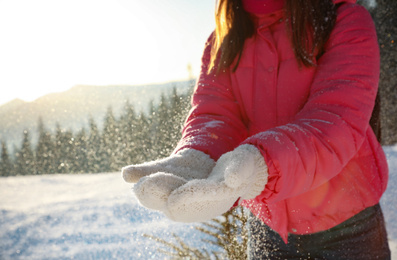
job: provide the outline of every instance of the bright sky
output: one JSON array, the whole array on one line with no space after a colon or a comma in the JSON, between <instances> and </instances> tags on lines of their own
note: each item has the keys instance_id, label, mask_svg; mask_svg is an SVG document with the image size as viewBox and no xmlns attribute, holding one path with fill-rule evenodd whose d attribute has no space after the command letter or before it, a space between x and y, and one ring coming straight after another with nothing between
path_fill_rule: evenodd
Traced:
<instances>
[{"instance_id":1,"label":"bright sky","mask_svg":"<svg viewBox=\"0 0 397 260\"><path fill-rule=\"evenodd\" d=\"M214 12L215 0L33 0L0 0L0 105L16 98L31 101L47 93L64 91L78 84L100 85L156 83L189 78L187 67L191 63L194 75L198 76L200 59L206 39L214 28Z\"/></svg>"}]
</instances>

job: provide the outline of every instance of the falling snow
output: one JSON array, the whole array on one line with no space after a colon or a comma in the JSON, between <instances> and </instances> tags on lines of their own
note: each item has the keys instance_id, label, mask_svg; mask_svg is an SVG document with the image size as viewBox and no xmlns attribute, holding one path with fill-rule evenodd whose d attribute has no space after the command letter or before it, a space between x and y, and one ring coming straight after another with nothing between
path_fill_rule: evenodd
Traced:
<instances>
[{"instance_id":1,"label":"falling snow","mask_svg":"<svg viewBox=\"0 0 397 260\"><path fill-rule=\"evenodd\" d=\"M164 255L158 252L159 244L143 236L143 234L149 234L168 239L175 233L182 237L187 244L199 247L209 247L201 241L203 235L194 229L194 225L176 223L168 220L162 214L149 211L140 206L131 193L131 185L124 182L119 173L104 174L54 175L4 177L0 178L0 195L2 199L0 203L0 259L153 259L165 259ZM381 202L386 219L393 259L397 260L397 207L397 145L385 148L390 168L390 180L388 189Z\"/></svg>"}]
</instances>

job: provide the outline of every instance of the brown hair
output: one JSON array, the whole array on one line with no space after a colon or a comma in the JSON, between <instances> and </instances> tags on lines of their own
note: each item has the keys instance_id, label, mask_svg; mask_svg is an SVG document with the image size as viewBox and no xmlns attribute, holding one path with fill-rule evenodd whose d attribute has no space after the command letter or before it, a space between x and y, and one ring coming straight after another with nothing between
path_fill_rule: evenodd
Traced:
<instances>
[{"instance_id":1,"label":"brown hair","mask_svg":"<svg viewBox=\"0 0 397 260\"><path fill-rule=\"evenodd\" d=\"M323 53L324 47L334 26L336 18L336 8L332 0L285 0L285 4L284 9L287 20L287 28L294 50L295 56L299 64L308 67L315 66L314 60ZM243 9L242 0L219 0L219 4L217 10L215 19L216 25L211 54L211 62L209 67L209 71L217 65L217 71L228 68L234 61L238 57L236 64L232 69L232 72L236 70L241 56L245 40L253 36L255 31L254 24L249 14Z\"/></svg>"}]
</instances>

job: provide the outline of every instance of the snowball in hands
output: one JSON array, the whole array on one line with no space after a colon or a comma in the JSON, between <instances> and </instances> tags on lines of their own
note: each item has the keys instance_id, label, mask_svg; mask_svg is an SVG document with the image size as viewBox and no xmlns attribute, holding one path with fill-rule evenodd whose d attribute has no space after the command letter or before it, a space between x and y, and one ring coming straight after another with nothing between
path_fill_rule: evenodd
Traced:
<instances>
[{"instance_id":1,"label":"snowball in hands","mask_svg":"<svg viewBox=\"0 0 397 260\"><path fill-rule=\"evenodd\" d=\"M259 195L263 190L267 182L268 176L268 169L260 152L254 145L240 145L233 151L227 153L221 156L207 179L196 179L192 180L172 191L168 198L167 202L163 207L163 211L170 219L181 222L207 221L224 213L232 207L238 198L245 199L252 199Z\"/></svg>"},{"instance_id":2,"label":"snowball in hands","mask_svg":"<svg viewBox=\"0 0 397 260\"><path fill-rule=\"evenodd\" d=\"M137 183L133 190L137 198L142 205L148 208L162 211L167 215L165 206L171 192L189 181L193 179L204 179L209 175L215 163L206 153L192 149L185 149L169 157L159 160L137 165L131 165L123 168L122 173L123 177L126 182Z\"/></svg>"}]
</instances>

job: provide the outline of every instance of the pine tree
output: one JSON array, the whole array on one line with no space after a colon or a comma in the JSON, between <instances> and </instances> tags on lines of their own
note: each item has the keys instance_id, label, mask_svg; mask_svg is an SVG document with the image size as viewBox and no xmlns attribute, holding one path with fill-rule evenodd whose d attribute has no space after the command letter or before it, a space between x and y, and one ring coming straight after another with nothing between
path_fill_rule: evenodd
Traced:
<instances>
[{"instance_id":1,"label":"pine tree","mask_svg":"<svg viewBox=\"0 0 397 260\"><path fill-rule=\"evenodd\" d=\"M150 122L152 122L150 114L149 113L149 117L144 114L146 113L141 112L137 115L134 109L134 107L127 102L125 106L124 112L120 118L119 123L120 130L121 134L120 135L121 141L119 145L122 160L121 161L122 165L120 166L125 166L127 164L136 164L144 162L157 157L157 153L153 152L152 147L153 136L150 131ZM154 105L151 102L149 106L153 114L156 114Z\"/></svg>"},{"instance_id":2,"label":"pine tree","mask_svg":"<svg viewBox=\"0 0 397 260\"><path fill-rule=\"evenodd\" d=\"M88 168L88 172L93 173L98 173L102 171L102 162L101 151L102 147L101 140L101 135L97 126L97 125L92 117L90 117L89 120L89 125L90 129L87 144L87 154Z\"/></svg>"},{"instance_id":3,"label":"pine tree","mask_svg":"<svg viewBox=\"0 0 397 260\"><path fill-rule=\"evenodd\" d=\"M102 138L102 143L103 147L102 152L102 159L104 163L102 170L107 172L112 171L119 170L121 164L120 161L121 160L120 155L119 148L120 150L121 140L120 133L119 129L118 124L115 118L111 107L109 107L105 116L104 123Z\"/></svg>"},{"instance_id":4,"label":"pine tree","mask_svg":"<svg viewBox=\"0 0 397 260\"><path fill-rule=\"evenodd\" d=\"M158 159L159 157L159 152L158 150L159 148L155 146L158 142L158 132L159 124L157 107L155 107L153 100L151 100L148 105L149 109L149 113L147 117L142 113L141 112L140 119L145 121L146 124L147 122L147 126L146 130L150 139L150 147L147 148L147 157L151 160Z\"/></svg>"},{"instance_id":5,"label":"pine tree","mask_svg":"<svg viewBox=\"0 0 397 260\"><path fill-rule=\"evenodd\" d=\"M36 174L50 174L56 172L55 162L54 147L54 142L52 138L51 134L45 127L41 117L40 119L39 117L38 128L39 137L38 141L35 154L36 155L35 159L36 163Z\"/></svg>"},{"instance_id":6,"label":"pine tree","mask_svg":"<svg viewBox=\"0 0 397 260\"><path fill-rule=\"evenodd\" d=\"M17 175L29 175L34 174L36 173L35 164L35 160L33 151L31 146L30 137L28 130L24 130L23 133L23 139L21 147L16 153L15 156L15 171Z\"/></svg>"},{"instance_id":7,"label":"pine tree","mask_svg":"<svg viewBox=\"0 0 397 260\"><path fill-rule=\"evenodd\" d=\"M65 159L65 173L75 173L74 171L76 160L75 139L72 131L70 130L66 130L68 131L64 131L63 140L64 145L62 150L63 156Z\"/></svg>"},{"instance_id":8,"label":"pine tree","mask_svg":"<svg viewBox=\"0 0 397 260\"><path fill-rule=\"evenodd\" d=\"M174 145L172 136L173 134L173 130L174 126L172 120L172 113L170 104L164 93L161 96L161 101L158 108L158 118L159 122L158 133L158 147L163 149L159 149L159 156L164 157L169 156L172 151Z\"/></svg>"},{"instance_id":9,"label":"pine tree","mask_svg":"<svg viewBox=\"0 0 397 260\"><path fill-rule=\"evenodd\" d=\"M131 164L135 163L137 155L135 147L136 145L135 143L137 138L137 134L136 130L138 121L133 106L128 102L126 102L124 112L120 118L119 122L120 130L120 135L121 141L119 147L121 154L121 161L127 164Z\"/></svg>"},{"instance_id":10,"label":"pine tree","mask_svg":"<svg viewBox=\"0 0 397 260\"><path fill-rule=\"evenodd\" d=\"M223 214L223 219L214 219L210 222L203 223L204 227L196 227L199 231L206 234L210 236L214 240L206 240L207 242L216 246L222 249L224 255L226 255L227 259L247 259L248 230L247 223L248 217L248 213L245 213L243 207L238 207Z\"/></svg>"},{"instance_id":11,"label":"pine tree","mask_svg":"<svg viewBox=\"0 0 397 260\"><path fill-rule=\"evenodd\" d=\"M155 158L160 158L164 157L169 156L175 147L177 142L180 137L180 133L182 124L182 118L184 118L186 112L185 103L182 102L182 97L178 95L175 87L172 93L168 96L162 93L158 107L154 109L151 106L152 114L150 130L152 137L152 143L156 150Z\"/></svg>"},{"instance_id":12,"label":"pine tree","mask_svg":"<svg viewBox=\"0 0 397 260\"><path fill-rule=\"evenodd\" d=\"M13 171L13 164L8 152L7 146L5 142L3 140L1 143L1 152L0 171L0 176L11 176L14 174Z\"/></svg>"},{"instance_id":13,"label":"pine tree","mask_svg":"<svg viewBox=\"0 0 397 260\"><path fill-rule=\"evenodd\" d=\"M59 124L57 122L56 127L55 133L54 148L54 159L55 173L62 173L63 171L64 165L63 161L62 148L62 130Z\"/></svg>"},{"instance_id":14,"label":"pine tree","mask_svg":"<svg viewBox=\"0 0 397 260\"><path fill-rule=\"evenodd\" d=\"M61 128L61 127L57 122L55 137L55 148L54 152L56 171L58 173L71 173L72 165L73 165L75 156L74 155L75 151L74 150L74 140L72 131L67 131Z\"/></svg>"},{"instance_id":15,"label":"pine tree","mask_svg":"<svg viewBox=\"0 0 397 260\"><path fill-rule=\"evenodd\" d=\"M132 163L141 163L152 160L157 158L157 153L152 152L157 148L153 144L153 139L151 135L150 128L151 119L146 116L142 111L138 116L137 123L135 129L135 133L134 137L135 139L134 143L135 157L135 161Z\"/></svg>"},{"instance_id":16,"label":"pine tree","mask_svg":"<svg viewBox=\"0 0 397 260\"><path fill-rule=\"evenodd\" d=\"M86 132L84 128L82 128L77 134L75 140L75 155L73 167L73 172L78 173L85 173L89 171L89 165L87 153L87 146L88 138Z\"/></svg>"},{"instance_id":17,"label":"pine tree","mask_svg":"<svg viewBox=\"0 0 397 260\"><path fill-rule=\"evenodd\" d=\"M149 122L150 126L149 130L151 138L151 142L153 146L154 149L151 150L151 155L153 159L156 159L164 157L164 140L162 139L163 135L163 130L161 129L165 126L163 125L162 124L162 116L163 118L166 110L165 106L166 106L165 98L163 94L162 94L160 102L158 106L154 106L153 102L152 104L151 102L150 107ZM164 111L164 112L160 114L160 111Z\"/></svg>"},{"instance_id":18,"label":"pine tree","mask_svg":"<svg viewBox=\"0 0 397 260\"><path fill-rule=\"evenodd\" d=\"M185 258L190 259L228 259L232 260L247 259L248 231L247 223L248 217L248 213L244 212L243 207L237 207L222 215L222 217L214 219L208 222L205 222L194 228L207 236L201 240L208 245L208 249L202 248L198 249L185 243L182 238L174 234L173 235L175 242L169 240L165 240L155 236L144 234L144 236L149 238L168 247L169 250L159 249L159 252L172 257L175 259Z\"/></svg>"},{"instance_id":19,"label":"pine tree","mask_svg":"<svg viewBox=\"0 0 397 260\"><path fill-rule=\"evenodd\" d=\"M181 137L181 132L184 121L188 112L190 108L190 99L188 95L178 95L177 92L176 88L174 87L171 95L169 99L170 99L171 111L172 131L171 135L172 139L171 143L174 145L178 142Z\"/></svg>"}]
</instances>

